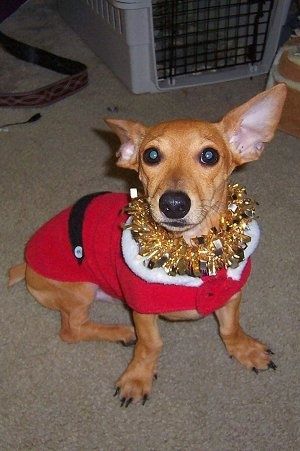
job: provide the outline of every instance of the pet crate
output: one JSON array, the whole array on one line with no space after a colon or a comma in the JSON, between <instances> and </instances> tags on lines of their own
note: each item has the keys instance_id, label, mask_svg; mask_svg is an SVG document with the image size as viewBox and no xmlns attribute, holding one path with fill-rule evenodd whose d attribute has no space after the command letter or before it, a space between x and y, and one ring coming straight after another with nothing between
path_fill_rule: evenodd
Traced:
<instances>
[{"instance_id":1,"label":"pet crate","mask_svg":"<svg viewBox=\"0 0 300 451\"><path fill-rule=\"evenodd\" d=\"M243 78L263 74L269 71L278 46L281 30L286 20L290 4L289 0L152 0L58 0L60 14L114 73L119 78L135 93L154 92Z\"/></svg>"}]
</instances>

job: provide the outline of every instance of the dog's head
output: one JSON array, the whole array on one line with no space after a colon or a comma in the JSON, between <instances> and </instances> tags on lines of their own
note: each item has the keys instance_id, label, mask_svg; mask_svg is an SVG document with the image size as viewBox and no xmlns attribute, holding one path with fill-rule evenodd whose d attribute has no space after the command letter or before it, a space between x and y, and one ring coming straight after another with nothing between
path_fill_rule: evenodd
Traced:
<instances>
[{"instance_id":1,"label":"dog's head","mask_svg":"<svg viewBox=\"0 0 300 451\"><path fill-rule=\"evenodd\" d=\"M117 153L118 166L136 170L143 185L145 194L150 205L153 219L168 230L178 232L188 237L206 233L208 228L218 225L218 218L225 208L226 198L227 179L235 167L259 158L266 143L272 139L280 118L286 94L286 86L281 84L256 96L243 105L232 110L218 123L184 119L165 122L149 127L139 122L117 119L106 119L106 122L118 136L122 144Z\"/></svg>"}]
</instances>

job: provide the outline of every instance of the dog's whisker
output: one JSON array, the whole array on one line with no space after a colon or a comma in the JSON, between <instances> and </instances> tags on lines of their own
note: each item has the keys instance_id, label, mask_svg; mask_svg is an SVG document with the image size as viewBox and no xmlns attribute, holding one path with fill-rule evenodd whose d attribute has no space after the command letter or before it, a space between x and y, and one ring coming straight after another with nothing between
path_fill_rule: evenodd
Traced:
<instances>
[{"instance_id":1,"label":"dog's whisker","mask_svg":"<svg viewBox=\"0 0 300 451\"><path fill-rule=\"evenodd\" d=\"M200 218L199 219L199 223L201 223L205 220L209 220L212 226L213 221L211 217L211 214L216 215L214 214L219 214L220 205L219 201L213 203L203 204L200 206L195 210L195 215Z\"/></svg>"}]
</instances>

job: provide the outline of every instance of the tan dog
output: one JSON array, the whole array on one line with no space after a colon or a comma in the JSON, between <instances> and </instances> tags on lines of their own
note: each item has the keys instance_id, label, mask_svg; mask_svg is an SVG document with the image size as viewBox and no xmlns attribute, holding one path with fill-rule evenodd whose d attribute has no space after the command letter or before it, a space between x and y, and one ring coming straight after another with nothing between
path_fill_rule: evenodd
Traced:
<instances>
[{"instance_id":1,"label":"tan dog","mask_svg":"<svg viewBox=\"0 0 300 451\"><path fill-rule=\"evenodd\" d=\"M207 234L211 227L218 228L220 216L226 208L227 181L234 168L244 163L259 159L265 144L272 139L280 117L286 94L286 87L282 84L256 96L243 105L231 111L218 124L194 120L180 120L164 122L149 128L137 122L107 118L107 123L118 136L122 144L118 152L118 165L138 172L154 221L178 236L183 236L187 243L191 244L191 238ZM146 401L151 392L153 379L156 375L157 362L162 343L158 328L158 314L133 312L134 327L92 323L88 317L88 309L97 295L98 285L89 281L62 281L44 277L26 263L10 269L10 286L25 277L28 290L44 306L61 312L61 339L70 342L93 339L118 341L129 344L137 339L132 360L126 370L116 383L117 391L123 405L127 406L134 400ZM256 371L276 367L271 358L272 353L267 346L245 334L239 323L239 308L241 300L240 290L226 304L214 311L219 323L220 334L228 352L247 368ZM201 315L196 309L170 312L162 316L174 320L198 319Z\"/></svg>"}]
</instances>

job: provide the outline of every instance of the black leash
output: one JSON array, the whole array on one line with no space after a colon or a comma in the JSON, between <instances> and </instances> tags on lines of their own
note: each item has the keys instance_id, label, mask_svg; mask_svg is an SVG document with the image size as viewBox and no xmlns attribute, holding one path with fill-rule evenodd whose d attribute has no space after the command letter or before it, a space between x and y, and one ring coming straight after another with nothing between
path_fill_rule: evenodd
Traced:
<instances>
[{"instance_id":1,"label":"black leash","mask_svg":"<svg viewBox=\"0 0 300 451\"><path fill-rule=\"evenodd\" d=\"M0 93L0 107L10 106L23 107L40 107L49 105L77 92L87 85L88 81L88 74L86 65L77 61L64 58L44 50L21 42L6 35L0 31L0 45L9 53L17 58L33 64L35 64L68 76L58 81L40 88L31 91L18 93L11 92L7 93Z\"/></svg>"}]
</instances>

